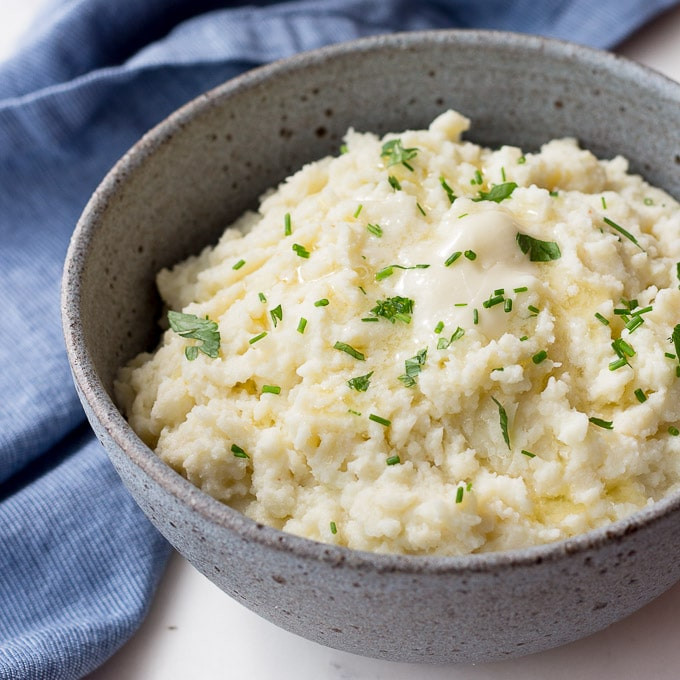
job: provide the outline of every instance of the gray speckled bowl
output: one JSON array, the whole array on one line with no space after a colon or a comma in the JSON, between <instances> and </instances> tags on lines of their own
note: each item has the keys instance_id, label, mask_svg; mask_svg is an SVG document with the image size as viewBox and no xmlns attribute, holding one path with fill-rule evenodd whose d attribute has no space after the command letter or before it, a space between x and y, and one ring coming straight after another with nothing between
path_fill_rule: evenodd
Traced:
<instances>
[{"instance_id":1,"label":"gray speckled bowl","mask_svg":"<svg viewBox=\"0 0 680 680\"><path fill-rule=\"evenodd\" d=\"M324 644L362 654L396 660L438 662L496 660L545 649L588 635L631 613L680 579L680 495L675 495L610 526L564 542L516 551L451 558L411 557L369 554L311 542L258 524L205 495L164 464L136 437L112 401L112 382L117 369L140 350L154 347L160 308L154 285L154 273L215 241L223 227L256 201L258 195L304 163L335 151L347 126L381 132L425 125L442 110L452 106L472 118L475 142L518 144L528 151L555 136L574 135L599 155L623 154L651 181L680 196L680 86L644 68L611 55L568 44L513 34L447 31L372 38L306 54L250 72L191 102L149 133L121 159L94 194L75 231L66 263L63 290L63 316L66 342L75 379L87 415L126 485L146 514L175 547L218 586L251 609L284 628Z\"/></svg>"}]
</instances>

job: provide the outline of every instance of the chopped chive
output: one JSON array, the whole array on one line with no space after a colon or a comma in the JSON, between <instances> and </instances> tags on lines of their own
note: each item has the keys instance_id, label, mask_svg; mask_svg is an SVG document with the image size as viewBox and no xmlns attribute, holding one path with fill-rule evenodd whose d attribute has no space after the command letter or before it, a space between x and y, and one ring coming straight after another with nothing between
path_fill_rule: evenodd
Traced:
<instances>
[{"instance_id":1,"label":"chopped chive","mask_svg":"<svg viewBox=\"0 0 680 680\"><path fill-rule=\"evenodd\" d=\"M517 161L518 164L522 164L526 163L526 157L523 155L519 157Z\"/></svg>"},{"instance_id":2,"label":"chopped chive","mask_svg":"<svg viewBox=\"0 0 680 680\"><path fill-rule=\"evenodd\" d=\"M651 198L647 197L643 199L643 201L645 205L650 206L654 204L654 202Z\"/></svg>"},{"instance_id":3,"label":"chopped chive","mask_svg":"<svg viewBox=\"0 0 680 680\"><path fill-rule=\"evenodd\" d=\"M669 426L668 431L672 436L676 436L680 435L680 431L677 427L673 426Z\"/></svg>"},{"instance_id":4,"label":"chopped chive","mask_svg":"<svg viewBox=\"0 0 680 680\"><path fill-rule=\"evenodd\" d=\"M267 332L261 332L261 333L249 339L249 344L253 344L263 338L267 335Z\"/></svg>"},{"instance_id":5,"label":"chopped chive","mask_svg":"<svg viewBox=\"0 0 680 680\"><path fill-rule=\"evenodd\" d=\"M300 257L306 259L310 257L310 252L303 246L296 243L292 245L292 250Z\"/></svg>"},{"instance_id":6,"label":"chopped chive","mask_svg":"<svg viewBox=\"0 0 680 680\"><path fill-rule=\"evenodd\" d=\"M541 363L546 359L548 355L547 351L543 350L539 351L539 352L532 356L532 360L534 364L538 364L537 365Z\"/></svg>"},{"instance_id":7,"label":"chopped chive","mask_svg":"<svg viewBox=\"0 0 680 680\"><path fill-rule=\"evenodd\" d=\"M604 420L596 417L590 417L588 421L595 425L604 429L613 430L613 422Z\"/></svg>"},{"instance_id":8,"label":"chopped chive","mask_svg":"<svg viewBox=\"0 0 680 680\"><path fill-rule=\"evenodd\" d=\"M464 255L468 260L472 261L476 260L477 256L477 254L472 250L465 250Z\"/></svg>"},{"instance_id":9,"label":"chopped chive","mask_svg":"<svg viewBox=\"0 0 680 680\"><path fill-rule=\"evenodd\" d=\"M245 260L241 259L239 261L235 263L232 267L233 270L237 270L241 268L246 264Z\"/></svg>"},{"instance_id":10,"label":"chopped chive","mask_svg":"<svg viewBox=\"0 0 680 680\"><path fill-rule=\"evenodd\" d=\"M352 414L357 416L361 416L361 412L355 411L357 410L349 409L348 408L348 412Z\"/></svg>"},{"instance_id":11,"label":"chopped chive","mask_svg":"<svg viewBox=\"0 0 680 680\"><path fill-rule=\"evenodd\" d=\"M284 216L284 235L288 236L292 234L291 219L290 213L286 213Z\"/></svg>"},{"instance_id":12,"label":"chopped chive","mask_svg":"<svg viewBox=\"0 0 680 680\"><path fill-rule=\"evenodd\" d=\"M535 315L538 314L540 310L534 306L533 305L529 305L527 309Z\"/></svg>"},{"instance_id":13,"label":"chopped chive","mask_svg":"<svg viewBox=\"0 0 680 680\"><path fill-rule=\"evenodd\" d=\"M464 487L460 486L457 489L455 502L458 504L462 502L464 493Z\"/></svg>"},{"instance_id":14,"label":"chopped chive","mask_svg":"<svg viewBox=\"0 0 680 680\"><path fill-rule=\"evenodd\" d=\"M498 407L500 424L501 429L504 440L509 450L511 448L509 436L508 431L508 419L507 414L504 408L500 402L493 397L491 397Z\"/></svg>"},{"instance_id":15,"label":"chopped chive","mask_svg":"<svg viewBox=\"0 0 680 680\"><path fill-rule=\"evenodd\" d=\"M624 357L622 357L609 363L608 367L610 371L614 371L619 369L629 364Z\"/></svg>"},{"instance_id":16,"label":"chopped chive","mask_svg":"<svg viewBox=\"0 0 680 680\"><path fill-rule=\"evenodd\" d=\"M635 356L635 351L631 345L621 338L619 338L612 343L612 347L616 353L619 357L623 357L624 355L630 357Z\"/></svg>"},{"instance_id":17,"label":"chopped chive","mask_svg":"<svg viewBox=\"0 0 680 680\"><path fill-rule=\"evenodd\" d=\"M400 461L400 457L397 455L393 455L395 456L391 456L386 459L386 464L390 466L398 464L402 461Z\"/></svg>"},{"instance_id":18,"label":"chopped chive","mask_svg":"<svg viewBox=\"0 0 680 680\"><path fill-rule=\"evenodd\" d=\"M604 325L608 326L610 322L603 315L598 312L597 311L594 315L596 319L597 319Z\"/></svg>"},{"instance_id":19,"label":"chopped chive","mask_svg":"<svg viewBox=\"0 0 680 680\"><path fill-rule=\"evenodd\" d=\"M262 388L262 393L265 394L269 393L278 395L281 391L281 387L280 386L272 385L263 385Z\"/></svg>"},{"instance_id":20,"label":"chopped chive","mask_svg":"<svg viewBox=\"0 0 680 680\"><path fill-rule=\"evenodd\" d=\"M258 295L260 301L264 303L268 302L267 301L267 299L265 295L261 292L259 292Z\"/></svg>"},{"instance_id":21,"label":"chopped chive","mask_svg":"<svg viewBox=\"0 0 680 680\"><path fill-rule=\"evenodd\" d=\"M501 174L502 182L506 182L506 175L504 167L501 167Z\"/></svg>"},{"instance_id":22,"label":"chopped chive","mask_svg":"<svg viewBox=\"0 0 680 680\"><path fill-rule=\"evenodd\" d=\"M307 323L307 319L303 317L302 316L299 321L297 328L297 332L301 333L299 334L304 334L306 327Z\"/></svg>"},{"instance_id":23,"label":"chopped chive","mask_svg":"<svg viewBox=\"0 0 680 680\"><path fill-rule=\"evenodd\" d=\"M630 310L626 308L616 308L613 310L615 315L622 316L627 316L630 314Z\"/></svg>"},{"instance_id":24,"label":"chopped chive","mask_svg":"<svg viewBox=\"0 0 680 680\"><path fill-rule=\"evenodd\" d=\"M445 261L444 263L447 267L454 263L455 261L461 257L462 253L462 251L456 251L450 255Z\"/></svg>"},{"instance_id":25,"label":"chopped chive","mask_svg":"<svg viewBox=\"0 0 680 680\"><path fill-rule=\"evenodd\" d=\"M524 455L530 458L533 458L537 455L527 450L522 449L521 452Z\"/></svg>"},{"instance_id":26,"label":"chopped chive","mask_svg":"<svg viewBox=\"0 0 680 680\"><path fill-rule=\"evenodd\" d=\"M680 379L680 365L676 366L676 377L679 377Z\"/></svg>"},{"instance_id":27,"label":"chopped chive","mask_svg":"<svg viewBox=\"0 0 680 680\"><path fill-rule=\"evenodd\" d=\"M354 377L347 381L347 384L350 388L360 392L366 392L370 384L370 379L374 372L372 371L366 375Z\"/></svg>"},{"instance_id":28,"label":"chopped chive","mask_svg":"<svg viewBox=\"0 0 680 680\"><path fill-rule=\"evenodd\" d=\"M454 303L454 307L464 307L468 306L468 303Z\"/></svg>"},{"instance_id":29,"label":"chopped chive","mask_svg":"<svg viewBox=\"0 0 680 680\"><path fill-rule=\"evenodd\" d=\"M360 319L363 322L379 322L379 318L377 317L364 317Z\"/></svg>"},{"instance_id":30,"label":"chopped chive","mask_svg":"<svg viewBox=\"0 0 680 680\"><path fill-rule=\"evenodd\" d=\"M434 333L437 334L441 333L444 327L444 325L443 321L439 321L435 327L434 329Z\"/></svg>"},{"instance_id":31,"label":"chopped chive","mask_svg":"<svg viewBox=\"0 0 680 680\"><path fill-rule=\"evenodd\" d=\"M230 449L231 451L234 455L234 457L246 459L250 456L239 446L235 444L232 444Z\"/></svg>"},{"instance_id":32,"label":"chopped chive","mask_svg":"<svg viewBox=\"0 0 680 680\"><path fill-rule=\"evenodd\" d=\"M448 184L443 176L440 176L439 180L440 184L446 193L449 200L451 204L455 201L457 197L451 188Z\"/></svg>"},{"instance_id":33,"label":"chopped chive","mask_svg":"<svg viewBox=\"0 0 680 680\"><path fill-rule=\"evenodd\" d=\"M528 340L528 336L525 335L519 338L521 342Z\"/></svg>"},{"instance_id":34,"label":"chopped chive","mask_svg":"<svg viewBox=\"0 0 680 680\"><path fill-rule=\"evenodd\" d=\"M388 181L390 185L395 191L399 190L403 189L402 188L398 180L395 176L391 175L388 176Z\"/></svg>"},{"instance_id":35,"label":"chopped chive","mask_svg":"<svg viewBox=\"0 0 680 680\"><path fill-rule=\"evenodd\" d=\"M416 205L420 213L424 216L426 216L426 212L425 211L419 203L417 201Z\"/></svg>"},{"instance_id":36,"label":"chopped chive","mask_svg":"<svg viewBox=\"0 0 680 680\"><path fill-rule=\"evenodd\" d=\"M504 295L496 295L483 302L483 308L489 308L496 305L504 302Z\"/></svg>"},{"instance_id":37,"label":"chopped chive","mask_svg":"<svg viewBox=\"0 0 680 680\"><path fill-rule=\"evenodd\" d=\"M395 265L390 265L378 271L375 276L376 281L379 281L389 277L394 273L395 268L403 270L422 269L428 268L431 266L428 264L418 264L411 266L405 266L394 264Z\"/></svg>"},{"instance_id":38,"label":"chopped chive","mask_svg":"<svg viewBox=\"0 0 680 680\"><path fill-rule=\"evenodd\" d=\"M359 204L353 216L355 217L353 218L358 218L358 217L362 210L363 206L362 204Z\"/></svg>"},{"instance_id":39,"label":"chopped chive","mask_svg":"<svg viewBox=\"0 0 680 680\"><path fill-rule=\"evenodd\" d=\"M337 527L335 522L331 520L330 525L330 530L333 535L337 534Z\"/></svg>"},{"instance_id":40,"label":"chopped chive","mask_svg":"<svg viewBox=\"0 0 680 680\"><path fill-rule=\"evenodd\" d=\"M334 345L334 349L344 352L356 359L360 361L364 361L366 356L348 344L343 342L337 341Z\"/></svg>"},{"instance_id":41,"label":"chopped chive","mask_svg":"<svg viewBox=\"0 0 680 680\"><path fill-rule=\"evenodd\" d=\"M641 325L644 324L644 319L638 314L632 316L632 318L625 324L625 328L631 333L635 330Z\"/></svg>"},{"instance_id":42,"label":"chopped chive","mask_svg":"<svg viewBox=\"0 0 680 680\"><path fill-rule=\"evenodd\" d=\"M458 219L460 219L468 215L470 213L464 213L460 215L459 214Z\"/></svg>"},{"instance_id":43,"label":"chopped chive","mask_svg":"<svg viewBox=\"0 0 680 680\"><path fill-rule=\"evenodd\" d=\"M559 191L557 190L553 190L548 192L551 197L558 197L559 195Z\"/></svg>"},{"instance_id":44,"label":"chopped chive","mask_svg":"<svg viewBox=\"0 0 680 680\"><path fill-rule=\"evenodd\" d=\"M628 239L644 252L644 250L637 241L636 237L619 225L607 217L603 217L603 221Z\"/></svg>"},{"instance_id":45,"label":"chopped chive","mask_svg":"<svg viewBox=\"0 0 680 680\"><path fill-rule=\"evenodd\" d=\"M368 224L366 228L367 228L367 231L377 237L382 237L383 233L383 231L379 224Z\"/></svg>"},{"instance_id":46,"label":"chopped chive","mask_svg":"<svg viewBox=\"0 0 680 680\"><path fill-rule=\"evenodd\" d=\"M466 490L467 492L471 492L472 490L472 482L468 482L466 486Z\"/></svg>"},{"instance_id":47,"label":"chopped chive","mask_svg":"<svg viewBox=\"0 0 680 680\"><path fill-rule=\"evenodd\" d=\"M274 327L278 327L277 326L278 321L282 321L282 309L281 304L269 311Z\"/></svg>"},{"instance_id":48,"label":"chopped chive","mask_svg":"<svg viewBox=\"0 0 680 680\"><path fill-rule=\"evenodd\" d=\"M644 403L647 399L647 397L644 391L640 388L637 388L634 393L636 397L640 403Z\"/></svg>"},{"instance_id":49,"label":"chopped chive","mask_svg":"<svg viewBox=\"0 0 680 680\"><path fill-rule=\"evenodd\" d=\"M364 286L358 286L359 290L365 295L367 295L366 290L362 287Z\"/></svg>"},{"instance_id":50,"label":"chopped chive","mask_svg":"<svg viewBox=\"0 0 680 680\"><path fill-rule=\"evenodd\" d=\"M473 324L476 325L479 323L479 316L477 308L473 309Z\"/></svg>"},{"instance_id":51,"label":"chopped chive","mask_svg":"<svg viewBox=\"0 0 680 680\"><path fill-rule=\"evenodd\" d=\"M371 413L368 418L372 421L387 427L391 425L391 421L375 414ZM395 462L399 462L398 460ZM395 463L390 463L393 464Z\"/></svg>"},{"instance_id":52,"label":"chopped chive","mask_svg":"<svg viewBox=\"0 0 680 680\"><path fill-rule=\"evenodd\" d=\"M521 286L523 287L518 287L513 289L514 292L517 293L526 292L528 291L528 287L526 286Z\"/></svg>"},{"instance_id":53,"label":"chopped chive","mask_svg":"<svg viewBox=\"0 0 680 680\"><path fill-rule=\"evenodd\" d=\"M340 152L341 154L345 154L348 153L349 150L347 145L346 144L342 144L340 147Z\"/></svg>"},{"instance_id":54,"label":"chopped chive","mask_svg":"<svg viewBox=\"0 0 680 680\"><path fill-rule=\"evenodd\" d=\"M314 306L317 307L324 307L329 305L329 300L325 298L323 298L314 302Z\"/></svg>"},{"instance_id":55,"label":"chopped chive","mask_svg":"<svg viewBox=\"0 0 680 680\"><path fill-rule=\"evenodd\" d=\"M640 309L636 309L633 313L634 317L636 315L641 315L653 311L653 307L652 306L648 306Z\"/></svg>"},{"instance_id":56,"label":"chopped chive","mask_svg":"<svg viewBox=\"0 0 680 680\"><path fill-rule=\"evenodd\" d=\"M501 289L495 289L494 291L494 295L504 295L505 293L505 289L503 288L499 288Z\"/></svg>"},{"instance_id":57,"label":"chopped chive","mask_svg":"<svg viewBox=\"0 0 680 680\"><path fill-rule=\"evenodd\" d=\"M601 200L602 206L604 210L607 210L607 204L604 196L601 196Z\"/></svg>"},{"instance_id":58,"label":"chopped chive","mask_svg":"<svg viewBox=\"0 0 680 680\"><path fill-rule=\"evenodd\" d=\"M494 367L491 372L502 372L504 371L504 367Z\"/></svg>"}]
</instances>

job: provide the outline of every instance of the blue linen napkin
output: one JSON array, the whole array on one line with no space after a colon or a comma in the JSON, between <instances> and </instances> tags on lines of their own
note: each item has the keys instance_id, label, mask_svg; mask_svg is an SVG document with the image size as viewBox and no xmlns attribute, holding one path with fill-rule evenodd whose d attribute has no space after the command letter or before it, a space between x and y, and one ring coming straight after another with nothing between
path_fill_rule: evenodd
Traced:
<instances>
[{"instance_id":1,"label":"blue linen napkin","mask_svg":"<svg viewBox=\"0 0 680 680\"><path fill-rule=\"evenodd\" d=\"M0 296L3 302L0 326L0 677L4 679L77 678L96 668L133 634L142 620L170 549L137 509L86 425L70 376L61 335L58 305L61 269L70 234L87 199L107 170L140 135L185 101L252 66L329 43L388 31L451 27L471 27L515 30L574 40L597 47L609 48L676 0L497 0L303 0L287 2L264 0L250 4L212 0L54 0L30 33L30 41L15 57L0 66Z\"/></svg>"}]
</instances>

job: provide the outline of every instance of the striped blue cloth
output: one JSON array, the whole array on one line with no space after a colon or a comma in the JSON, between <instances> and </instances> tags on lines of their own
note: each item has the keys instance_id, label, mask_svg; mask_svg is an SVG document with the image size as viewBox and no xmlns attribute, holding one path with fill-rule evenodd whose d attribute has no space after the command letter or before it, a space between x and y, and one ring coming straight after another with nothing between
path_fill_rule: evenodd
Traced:
<instances>
[{"instance_id":1,"label":"striped blue cloth","mask_svg":"<svg viewBox=\"0 0 680 680\"><path fill-rule=\"evenodd\" d=\"M253 66L325 44L383 32L448 27L470 27L514 30L568 39L603 48L611 47L676 0L442 0L329 0L257 1L248 5L222 0L52 0L18 54L0 66L0 297L2 301L0 337L0 679L80 678L105 661L134 633L144 616L170 549L136 508L87 426L72 383L62 341L58 307L61 269L71 231L91 192L110 167L141 134L187 100Z\"/></svg>"}]
</instances>

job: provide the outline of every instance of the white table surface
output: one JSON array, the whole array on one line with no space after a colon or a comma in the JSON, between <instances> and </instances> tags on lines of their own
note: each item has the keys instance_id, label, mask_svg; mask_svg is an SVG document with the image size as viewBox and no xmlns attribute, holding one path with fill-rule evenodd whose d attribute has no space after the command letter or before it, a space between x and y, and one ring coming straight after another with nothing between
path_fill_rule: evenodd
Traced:
<instances>
[{"instance_id":1,"label":"white table surface","mask_svg":"<svg viewBox=\"0 0 680 680\"><path fill-rule=\"evenodd\" d=\"M172 680L181 678L204 680L294 678L298 680L527 680L677 680L680 676L680 584L630 617L591 637L554 650L510 661L472 666L422 666L369 659L323 647L282 630L262 619L231 599L189 565L181 556L174 554L169 564L147 618L136 635L101 668L89 676L89 680ZM646 27L616 51L649 66L680 82L680 8L676 8ZM0 61L12 53L36 10L49 0L0 0Z\"/></svg>"}]
</instances>

